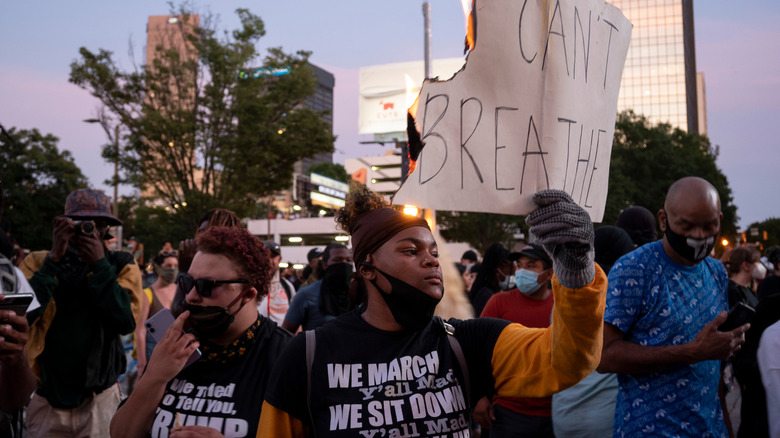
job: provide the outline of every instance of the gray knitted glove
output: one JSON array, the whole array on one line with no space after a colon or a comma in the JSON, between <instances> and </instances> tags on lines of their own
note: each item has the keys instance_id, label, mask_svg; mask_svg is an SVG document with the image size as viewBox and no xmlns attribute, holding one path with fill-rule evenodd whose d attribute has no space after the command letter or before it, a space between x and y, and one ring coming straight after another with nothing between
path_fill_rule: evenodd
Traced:
<instances>
[{"instance_id":1,"label":"gray knitted glove","mask_svg":"<svg viewBox=\"0 0 780 438\"><path fill-rule=\"evenodd\" d=\"M527 216L526 222L530 227L530 233L536 237L535 242L542 245L551 256L553 260L553 269L559 280L564 286L575 289L583 287L591 282L595 276L594 253L594 230L592 222L587 212L573 201L571 197L564 191L547 189L538 192L533 196L533 200L539 207Z\"/></svg>"}]
</instances>

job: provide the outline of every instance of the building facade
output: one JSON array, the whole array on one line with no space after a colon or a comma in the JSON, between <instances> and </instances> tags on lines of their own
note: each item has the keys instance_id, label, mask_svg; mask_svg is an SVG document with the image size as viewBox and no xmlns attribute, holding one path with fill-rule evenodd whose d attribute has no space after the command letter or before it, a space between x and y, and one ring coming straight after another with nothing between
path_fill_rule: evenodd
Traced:
<instances>
[{"instance_id":1,"label":"building facade","mask_svg":"<svg viewBox=\"0 0 780 438\"><path fill-rule=\"evenodd\" d=\"M703 98L699 99L699 94L703 94L703 76L697 80L694 31L693 0L608 0L620 9L633 25L631 40L624 69L618 101L618 111L630 109L639 114L645 115L653 123L664 122L692 133L706 134L706 111Z\"/></svg>"},{"instance_id":2,"label":"building facade","mask_svg":"<svg viewBox=\"0 0 780 438\"><path fill-rule=\"evenodd\" d=\"M333 98L335 83L335 78L333 74L313 64L308 65L313 69L315 78L317 82L316 92L304 102L305 107L319 112L327 112L321 117L329 124L332 133L333 129ZM325 162L330 164L333 160L333 153L320 153L311 158L306 158L300 161L295 164L295 173L300 174L307 174L309 167L313 164Z\"/></svg>"}]
</instances>

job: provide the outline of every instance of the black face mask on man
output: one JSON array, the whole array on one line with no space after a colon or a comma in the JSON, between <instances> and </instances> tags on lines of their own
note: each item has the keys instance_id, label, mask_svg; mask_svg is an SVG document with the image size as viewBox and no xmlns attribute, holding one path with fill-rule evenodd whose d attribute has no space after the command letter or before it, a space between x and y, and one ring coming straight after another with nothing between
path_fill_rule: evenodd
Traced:
<instances>
[{"instance_id":1,"label":"black face mask on man","mask_svg":"<svg viewBox=\"0 0 780 438\"><path fill-rule=\"evenodd\" d=\"M435 308L441 299L432 297L421 290L400 279L392 276L382 271L370 263L365 262L361 264L373 268L387 279L391 286L391 290L387 292L380 288L376 280L369 280L379 292L390 310L395 320L401 325L410 330L418 331L424 328L432 319Z\"/></svg>"},{"instance_id":2,"label":"black face mask on man","mask_svg":"<svg viewBox=\"0 0 780 438\"><path fill-rule=\"evenodd\" d=\"M670 245L678 255L692 263L697 264L706 258L710 254L714 247L717 234L703 238L694 238L681 235L672 231L667 219L665 234Z\"/></svg>"},{"instance_id":3,"label":"black face mask on man","mask_svg":"<svg viewBox=\"0 0 780 438\"><path fill-rule=\"evenodd\" d=\"M353 266L349 263L336 263L327 267L324 272L323 281L328 283L328 286L334 290L343 291L347 291L349 286L350 278L353 271Z\"/></svg>"},{"instance_id":4,"label":"black face mask on man","mask_svg":"<svg viewBox=\"0 0 780 438\"><path fill-rule=\"evenodd\" d=\"M245 295L241 293L226 307L218 306L208 306L196 305L185 302L182 310L191 312L186 322L199 340L206 340L215 338L225 333L235 319L235 314L243 307L243 303L234 313L230 313L229 309Z\"/></svg>"},{"instance_id":5,"label":"black face mask on man","mask_svg":"<svg viewBox=\"0 0 780 438\"><path fill-rule=\"evenodd\" d=\"M351 302L349 294L349 286L351 275L353 271L352 265L348 263L336 263L329 266L325 269L320 290L320 311L326 315L338 316L354 308Z\"/></svg>"}]
</instances>

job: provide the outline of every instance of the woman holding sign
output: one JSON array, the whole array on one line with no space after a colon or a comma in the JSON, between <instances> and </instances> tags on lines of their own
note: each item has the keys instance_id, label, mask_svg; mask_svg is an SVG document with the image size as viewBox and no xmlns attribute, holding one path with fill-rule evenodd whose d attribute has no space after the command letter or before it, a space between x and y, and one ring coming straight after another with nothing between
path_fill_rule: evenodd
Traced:
<instances>
[{"instance_id":1,"label":"woman holding sign","mask_svg":"<svg viewBox=\"0 0 780 438\"><path fill-rule=\"evenodd\" d=\"M364 189L351 193L337 219L343 229L351 234L356 270L350 286L355 294L365 296L363 308L344 315L322 327L293 339L275 366L262 411L257 437L462 436L468 436L471 401L490 393L529 397L544 397L576 383L594 369L600 358L606 276L593 262L593 228L589 216L562 191L542 191L533 197L539 208L527 218L532 231L554 258L553 288L556 304L551 328L533 329L495 319L450 320L448 324L432 315L444 292L436 242L426 221L399 213L387 205L383 198Z\"/></svg>"},{"instance_id":2,"label":"woman holding sign","mask_svg":"<svg viewBox=\"0 0 780 438\"><path fill-rule=\"evenodd\" d=\"M164 333L151 355L147 368L134 391L113 417L110 431L112 437L173 437L177 436L230 437L250 436L256 430L260 415L259 406L263 399L271 368L290 338L289 334L270 320L259 315L255 306L255 297L267 294L271 269L268 252L261 241L244 229L224 227L212 227L197 236L197 251L187 273L180 273L177 282L185 297L183 312ZM203 355L189 366L189 361L196 350Z\"/></svg>"}]
</instances>

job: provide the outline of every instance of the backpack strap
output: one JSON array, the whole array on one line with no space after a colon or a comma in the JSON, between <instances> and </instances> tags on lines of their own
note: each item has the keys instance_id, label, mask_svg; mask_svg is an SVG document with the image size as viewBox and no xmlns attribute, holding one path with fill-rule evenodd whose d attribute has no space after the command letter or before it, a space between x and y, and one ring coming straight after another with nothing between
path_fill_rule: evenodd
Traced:
<instances>
[{"instance_id":1,"label":"backpack strap","mask_svg":"<svg viewBox=\"0 0 780 438\"><path fill-rule=\"evenodd\" d=\"M316 436L316 431L314 425L314 420L311 405L312 370L313 366L316 344L316 337L314 329L305 332L305 336L306 346L305 350L306 354L307 376L307 406L312 424L311 431L312 435Z\"/></svg>"},{"instance_id":2,"label":"backpack strap","mask_svg":"<svg viewBox=\"0 0 780 438\"><path fill-rule=\"evenodd\" d=\"M453 352L454 353L464 375L464 384L466 392L467 400L470 400L471 391L470 390L470 376L467 363L462 349L459 342L455 336L455 327L438 317L436 317L444 329L447 335L447 339Z\"/></svg>"},{"instance_id":3,"label":"backpack strap","mask_svg":"<svg viewBox=\"0 0 780 438\"><path fill-rule=\"evenodd\" d=\"M280 283L283 288L285 292L287 297L288 305L289 306L291 302L293 289L292 291L291 286L285 279L280 277Z\"/></svg>"}]
</instances>

